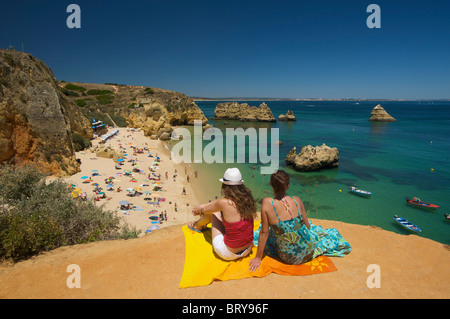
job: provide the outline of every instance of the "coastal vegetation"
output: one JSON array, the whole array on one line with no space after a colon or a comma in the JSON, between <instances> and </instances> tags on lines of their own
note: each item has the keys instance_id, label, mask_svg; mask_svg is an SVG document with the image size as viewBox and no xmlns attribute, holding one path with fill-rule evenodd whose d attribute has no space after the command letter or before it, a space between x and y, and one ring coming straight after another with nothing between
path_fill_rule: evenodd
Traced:
<instances>
[{"instance_id":1,"label":"coastal vegetation","mask_svg":"<svg viewBox=\"0 0 450 319\"><path fill-rule=\"evenodd\" d=\"M73 142L74 149L76 152L81 151L91 146L91 141L88 139L79 134L74 132L72 135L72 144Z\"/></svg>"},{"instance_id":2,"label":"coastal vegetation","mask_svg":"<svg viewBox=\"0 0 450 319\"><path fill-rule=\"evenodd\" d=\"M0 260L11 259L16 261L28 258L37 254L64 246L106 240L136 238L139 232L127 225L121 225L121 219L114 212L105 210L100 206L95 205L93 201L76 200L71 197L72 187L60 179L46 182L46 175L42 173L33 165L25 165L21 167L15 166L3 166L0 170Z\"/></svg>"},{"instance_id":3,"label":"coastal vegetation","mask_svg":"<svg viewBox=\"0 0 450 319\"><path fill-rule=\"evenodd\" d=\"M71 83L68 83L65 87L65 89L74 91L78 91L82 93L84 93L86 90L87 89L81 86L78 86Z\"/></svg>"}]
</instances>

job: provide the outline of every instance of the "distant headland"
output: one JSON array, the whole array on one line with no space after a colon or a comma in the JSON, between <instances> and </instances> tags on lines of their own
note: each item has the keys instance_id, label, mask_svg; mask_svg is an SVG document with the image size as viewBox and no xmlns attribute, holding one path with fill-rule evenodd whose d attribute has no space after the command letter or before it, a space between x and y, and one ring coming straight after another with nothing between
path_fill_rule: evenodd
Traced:
<instances>
[{"instance_id":1,"label":"distant headland","mask_svg":"<svg viewBox=\"0 0 450 319\"><path fill-rule=\"evenodd\" d=\"M288 98L258 97L208 97L190 96L191 99L195 101L353 101L357 102L362 101L419 101L417 102L426 101L450 101L450 97L449 99L404 99L374 98L370 98L365 99L361 98Z\"/></svg>"}]
</instances>

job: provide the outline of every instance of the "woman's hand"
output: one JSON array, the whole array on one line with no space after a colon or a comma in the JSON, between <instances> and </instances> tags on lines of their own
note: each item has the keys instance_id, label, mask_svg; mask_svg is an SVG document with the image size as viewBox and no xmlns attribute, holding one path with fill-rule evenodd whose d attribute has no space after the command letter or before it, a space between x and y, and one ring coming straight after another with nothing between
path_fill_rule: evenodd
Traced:
<instances>
[{"instance_id":1,"label":"woman's hand","mask_svg":"<svg viewBox=\"0 0 450 319\"><path fill-rule=\"evenodd\" d=\"M251 259L249 263L249 271L252 272L253 272L260 269L261 262L261 258L260 257L256 257L252 259Z\"/></svg>"},{"instance_id":2,"label":"woman's hand","mask_svg":"<svg viewBox=\"0 0 450 319\"><path fill-rule=\"evenodd\" d=\"M201 215L203 212L203 210L201 206L196 205L192 210L192 212L194 216Z\"/></svg>"}]
</instances>

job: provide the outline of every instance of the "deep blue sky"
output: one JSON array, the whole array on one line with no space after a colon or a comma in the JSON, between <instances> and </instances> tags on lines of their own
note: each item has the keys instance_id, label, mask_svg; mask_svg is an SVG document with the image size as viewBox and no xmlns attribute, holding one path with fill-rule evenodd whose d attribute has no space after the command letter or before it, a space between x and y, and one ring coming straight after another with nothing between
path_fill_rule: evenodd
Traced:
<instances>
[{"instance_id":1,"label":"deep blue sky","mask_svg":"<svg viewBox=\"0 0 450 319\"><path fill-rule=\"evenodd\" d=\"M140 0L120 1L79 0L29 1L18 0L0 2L0 49L12 45L19 50L23 49L42 60L52 69L59 80L98 83L112 82L157 87L178 91L191 96L224 97L237 96L243 97L338 98L450 98L450 1L363 0L253 1ZM81 29L68 29L66 8L71 2L81 6ZM366 7L374 2L381 7L381 29L368 29Z\"/></svg>"}]
</instances>

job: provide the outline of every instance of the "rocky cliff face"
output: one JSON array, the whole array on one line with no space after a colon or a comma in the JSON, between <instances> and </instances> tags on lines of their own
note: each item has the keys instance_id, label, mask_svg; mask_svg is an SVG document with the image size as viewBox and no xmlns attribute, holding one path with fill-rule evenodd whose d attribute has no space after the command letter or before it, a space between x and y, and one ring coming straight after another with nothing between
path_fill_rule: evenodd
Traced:
<instances>
[{"instance_id":1,"label":"rocky cliff face","mask_svg":"<svg viewBox=\"0 0 450 319\"><path fill-rule=\"evenodd\" d=\"M72 135L74 131L91 139L92 133L89 121L81 114L77 107L62 94L52 72L43 62L28 54L7 50L0 50L0 163L6 162L11 163L36 162L43 170L53 174L64 175L73 174L80 170L75 158L72 142Z\"/></svg>"},{"instance_id":2,"label":"rocky cliff face","mask_svg":"<svg viewBox=\"0 0 450 319\"><path fill-rule=\"evenodd\" d=\"M371 113L371 118L368 120L370 121L381 122L394 122L397 120L394 118L386 112L386 110L380 105L376 105L378 106L374 107Z\"/></svg>"},{"instance_id":3,"label":"rocky cliff face","mask_svg":"<svg viewBox=\"0 0 450 319\"><path fill-rule=\"evenodd\" d=\"M188 125L193 125L195 120L200 120L204 124L208 121L200 109L192 99L181 93L162 89L139 86L112 84L74 83L65 83L60 85L71 100L78 104L85 115L90 119L95 118L103 121L107 124L123 127L129 126L142 129L146 135L155 138L170 138L170 134L173 126Z\"/></svg>"},{"instance_id":4,"label":"rocky cliff face","mask_svg":"<svg viewBox=\"0 0 450 319\"><path fill-rule=\"evenodd\" d=\"M151 88L153 93L142 96L137 96L135 105L139 106L130 108L124 114L130 126L143 129L145 135L164 140L170 139L170 135L172 131L172 126L193 125L195 120L201 120L203 125L207 123L207 120L200 108L195 103L192 99L181 93L160 89Z\"/></svg>"},{"instance_id":5,"label":"rocky cliff face","mask_svg":"<svg viewBox=\"0 0 450 319\"><path fill-rule=\"evenodd\" d=\"M295 170L302 171L311 171L318 170L324 168L333 168L338 166L339 158L339 153L337 148L331 148L324 144L321 146L316 146L314 147L310 145L302 147L300 153L296 155L296 148L294 147L289 153L286 158L286 164L292 166Z\"/></svg>"},{"instance_id":6,"label":"rocky cliff face","mask_svg":"<svg viewBox=\"0 0 450 319\"><path fill-rule=\"evenodd\" d=\"M221 103L217 104L215 111L215 119L232 120L248 121L271 122L276 122L276 120L267 104L263 102L259 107L251 106L246 103L239 104L238 102L228 102L226 103Z\"/></svg>"}]
</instances>

